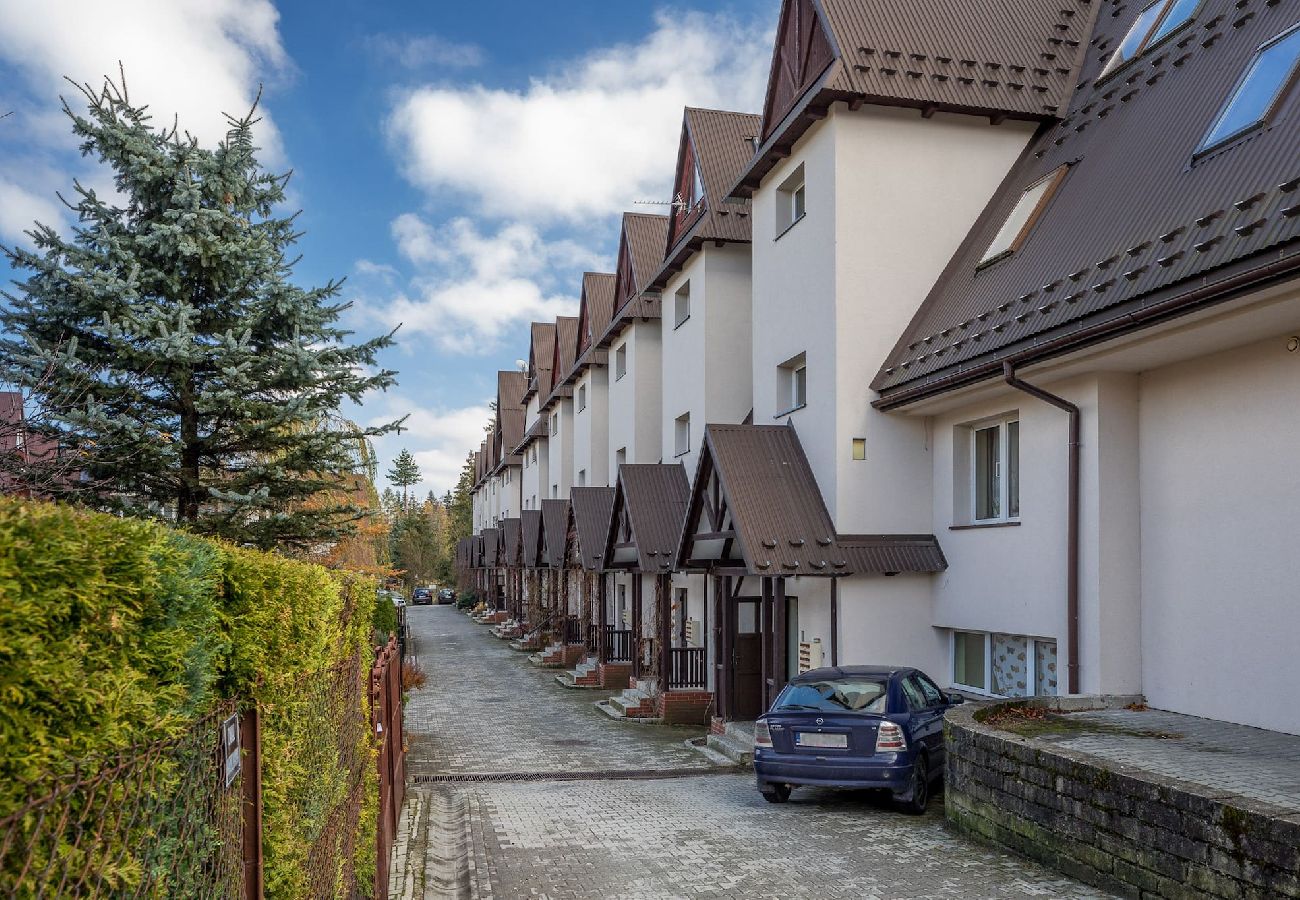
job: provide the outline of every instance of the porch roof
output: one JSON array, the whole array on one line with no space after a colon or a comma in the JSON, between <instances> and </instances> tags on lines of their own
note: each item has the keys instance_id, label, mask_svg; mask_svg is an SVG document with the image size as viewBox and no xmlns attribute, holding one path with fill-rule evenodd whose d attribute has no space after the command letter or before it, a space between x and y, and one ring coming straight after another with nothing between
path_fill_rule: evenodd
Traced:
<instances>
[{"instance_id":1,"label":"porch roof","mask_svg":"<svg viewBox=\"0 0 1300 900\"><path fill-rule=\"evenodd\" d=\"M505 518L500 522L501 540L501 547L499 551L499 559L501 565L513 567L519 565L520 551L520 518Z\"/></svg>"},{"instance_id":2,"label":"porch roof","mask_svg":"<svg viewBox=\"0 0 1300 900\"><path fill-rule=\"evenodd\" d=\"M560 568L564 566L565 558L569 501L560 499L547 499L541 501L542 531L543 550L542 563L552 568Z\"/></svg>"},{"instance_id":3,"label":"porch roof","mask_svg":"<svg viewBox=\"0 0 1300 900\"><path fill-rule=\"evenodd\" d=\"M493 528L488 528L483 530L482 534L483 544L483 565L486 567L494 567L498 565L499 533L497 529Z\"/></svg>"},{"instance_id":4,"label":"porch roof","mask_svg":"<svg viewBox=\"0 0 1300 900\"><path fill-rule=\"evenodd\" d=\"M620 467L604 557L606 568L630 569L646 574L660 574L673 571L674 551L678 544L690 491L684 468L679 464L625 464Z\"/></svg>"},{"instance_id":5,"label":"porch roof","mask_svg":"<svg viewBox=\"0 0 1300 900\"><path fill-rule=\"evenodd\" d=\"M613 510L615 488L605 487L576 487L571 490L570 507L577 537L578 548L584 569L598 571L604 570L604 556Z\"/></svg>"},{"instance_id":6,"label":"porch roof","mask_svg":"<svg viewBox=\"0 0 1300 900\"><path fill-rule=\"evenodd\" d=\"M521 525L521 539L520 564L525 567L535 568L542 564L540 557L540 552L542 528L542 514L540 510L523 510L520 517Z\"/></svg>"}]
</instances>

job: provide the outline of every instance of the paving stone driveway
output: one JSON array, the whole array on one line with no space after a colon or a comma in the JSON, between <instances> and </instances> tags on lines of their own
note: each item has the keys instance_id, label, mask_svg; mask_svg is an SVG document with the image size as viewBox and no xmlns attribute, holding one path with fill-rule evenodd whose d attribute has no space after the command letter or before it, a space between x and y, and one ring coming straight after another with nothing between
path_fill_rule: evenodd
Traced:
<instances>
[{"instance_id":1,"label":"paving stone driveway","mask_svg":"<svg viewBox=\"0 0 1300 900\"><path fill-rule=\"evenodd\" d=\"M946 830L939 799L924 817L904 816L872 796L800 789L785 807L765 803L753 788L752 775L726 773L680 777L682 768L699 768L701 759L679 743L692 732L612 722L590 707L592 694L566 690L462 615L444 606L408 610L416 651L430 676L429 686L413 695L406 714L412 776L517 771L594 773L580 780L488 781L448 784L414 784L409 791L393 878L393 898L453 897L648 900L689 897L758 898L1088 897L1104 895L1008 854L974 845ZM631 781L616 775L652 768L660 777Z\"/></svg>"}]
</instances>

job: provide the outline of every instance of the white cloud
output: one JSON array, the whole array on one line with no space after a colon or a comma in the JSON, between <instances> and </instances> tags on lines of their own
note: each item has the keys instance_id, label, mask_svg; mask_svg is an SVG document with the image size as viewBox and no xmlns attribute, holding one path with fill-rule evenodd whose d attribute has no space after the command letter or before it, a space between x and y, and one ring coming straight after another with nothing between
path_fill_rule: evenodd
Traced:
<instances>
[{"instance_id":1,"label":"white cloud","mask_svg":"<svg viewBox=\"0 0 1300 900\"><path fill-rule=\"evenodd\" d=\"M407 69L417 69L433 66L449 68L466 68L478 66L484 62L485 56L482 49L476 45L451 41L434 34L418 35L385 35L372 36L366 40L366 46L373 56L385 63L395 63Z\"/></svg>"},{"instance_id":2,"label":"white cloud","mask_svg":"<svg viewBox=\"0 0 1300 900\"><path fill-rule=\"evenodd\" d=\"M74 0L0 0L0 56L23 72L38 107L53 107L59 94L65 95L76 110L80 97L63 76L98 87L105 75L117 77L121 61L133 101L148 104L158 126L169 125L178 114L181 126L211 145L228 130L222 113L242 114L250 108L260 80L287 70L289 62L276 29L279 15L271 0L119 0L91 3ZM279 140L269 119L263 122L258 136L269 151L279 153Z\"/></svg>"},{"instance_id":3,"label":"white cloud","mask_svg":"<svg viewBox=\"0 0 1300 900\"><path fill-rule=\"evenodd\" d=\"M512 325L534 319L547 320L576 313L581 271L605 268L610 262L571 240L545 240L535 227L522 223L508 223L492 234L484 234L469 219L457 218L437 230L415 214L400 215L391 225L395 241L406 258L426 268L412 280L409 292L400 294L377 315L389 327L402 324L401 337L431 336L446 351L483 354L495 348L499 337Z\"/></svg>"},{"instance_id":4,"label":"white cloud","mask_svg":"<svg viewBox=\"0 0 1300 900\"><path fill-rule=\"evenodd\" d=\"M375 440L379 469L380 491L386 481L385 474L402 448L410 449L421 469L422 481L414 489L419 497L432 490L438 497L455 486L469 448L477 450L484 436L484 428L492 414L487 402L458 408L431 408L426 404L405 398L398 392L390 391L380 400L368 405L368 413L374 405L380 407L368 421L368 425L377 426L409 413L401 434L390 434Z\"/></svg>"},{"instance_id":5,"label":"white cloud","mask_svg":"<svg viewBox=\"0 0 1300 900\"><path fill-rule=\"evenodd\" d=\"M641 43L604 48L516 91L483 87L424 86L402 94L388 120L388 132L406 177L435 198L455 190L480 205L479 212L498 217L541 222L615 214L640 199L668 199L683 107L689 105L754 111L761 103L770 57L770 31L722 15L658 13L655 30Z\"/></svg>"},{"instance_id":6,"label":"white cloud","mask_svg":"<svg viewBox=\"0 0 1300 900\"><path fill-rule=\"evenodd\" d=\"M376 278L389 285L396 280L399 274L396 268L386 263L378 263L371 260L362 258L357 260L354 264L354 270L359 276Z\"/></svg>"},{"instance_id":7,"label":"white cloud","mask_svg":"<svg viewBox=\"0 0 1300 900\"><path fill-rule=\"evenodd\" d=\"M24 233L32 229L37 222L59 229L65 222L65 210L53 195L47 198L33 192L4 176L0 176L0 238L13 243L30 244Z\"/></svg>"}]
</instances>

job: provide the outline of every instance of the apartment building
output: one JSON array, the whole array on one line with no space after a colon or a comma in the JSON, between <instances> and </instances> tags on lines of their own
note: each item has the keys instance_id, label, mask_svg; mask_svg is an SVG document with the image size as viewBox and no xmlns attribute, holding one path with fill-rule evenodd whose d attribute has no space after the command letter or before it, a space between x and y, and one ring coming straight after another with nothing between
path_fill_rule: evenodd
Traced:
<instances>
[{"instance_id":1,"label":"apartment building","mask_svg":"<svg viewBox=\"0 0 1300 900\"><path fill-rule=\"evenodd\" d=\"M920 665L944 685L991 697L1140 692L1156 707L1300 734L1300 718L1283 693L1300 673L1289 639L1300 627L1290 588L1300 471L1289 458L1300 428L1288 402L1300 384L1300 24L1294 4L1163 0L1140 7L1111 3L978 0L960 17L901 1L782 2L762 115L685 110L669 217L624 216L615 276L585 276L572 356L558 349L559 322L534 325L531 359L542 349L559 384L571 379L580 392L527 394L525 446L555 442L567 472L523 473L522 509L600 486L569 509L558 558L587 573L599 602L567 607L598 626L580 636L604 661L645 664L667 694L680 666L693 666L715 717L752 719L792 673L809 665L870 662ZM593 536L609 510L603 553ZM540 423L543 409L558 419L558 435ZM457 558L473 565L472 540Z\"/></svg>"}]
</instances>

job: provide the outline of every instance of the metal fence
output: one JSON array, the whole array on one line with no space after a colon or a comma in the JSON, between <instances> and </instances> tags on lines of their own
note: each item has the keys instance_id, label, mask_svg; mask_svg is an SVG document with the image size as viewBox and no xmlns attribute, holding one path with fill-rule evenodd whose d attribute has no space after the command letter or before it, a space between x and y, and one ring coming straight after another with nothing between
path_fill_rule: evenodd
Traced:
<instances>
[{"instance_id":1,"label":"metal fence","mask_svg":"<svg viewBox=\"0 0 1300 900\"><path fill-rule=\"evenodd\" d=\"M243 898L242 819L242 775L226 778L223 749L224 724L236 709L228 702L175 738L127 749L111 758L87 761L65 776L31 788L27 802L0 822L0 896L18 898L71 897L164 897Z\"/></svg>"},{"instance_id":2,"label":"metal fence","mask_svg":"<svg viewBox=\"0 0 1300 900\"><path fill-rule=\"evenodd\" d=\"M255 708L238 711L236 701L226 701L174 738L125 749L112 757L85 761L65 776L30 786L24 803L0 820L0 898L261 898L262 890L261 720ZM335 773L305 780L304 788L282 798L292 820L312 824L304 874L306 895L311 898L387 897L387 864L404 791L401 661L397 640L390 640L369 667L357 657L300 684L288 726L306 737L306 757L298 761L305 773ZM374 876L358 877L356 863L370 851L354 845L365 801L368 765L378 765L379 815Z\"/></svg>"}]
</instances>

